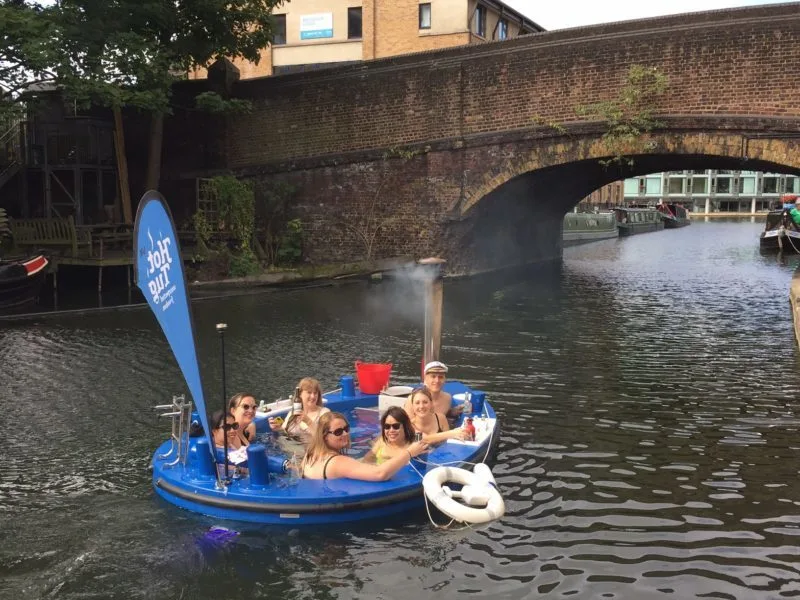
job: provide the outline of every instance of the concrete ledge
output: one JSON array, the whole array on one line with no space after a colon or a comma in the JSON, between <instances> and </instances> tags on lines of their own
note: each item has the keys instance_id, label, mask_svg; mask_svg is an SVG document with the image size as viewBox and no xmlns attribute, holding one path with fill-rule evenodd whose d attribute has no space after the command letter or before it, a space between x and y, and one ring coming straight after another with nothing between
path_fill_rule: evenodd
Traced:
<instances>
[{"instance_id":1,"label":"concrete ledge","mask_svg":"<svg viewBox=\"0 0 800 600\"><path fill-rule=\"evenodd\" d=\"M356 262L306 266L291 270L268 272L250 276L207 281L195 281L188 284L191 289L201 288L206 289L247 287L255 287L297 283L322 280L334 280L352 277L368 277L373 273L403 269L414 265L415 261L410 257L397 257L385 259Z\"/></svg>"}]
</instances>

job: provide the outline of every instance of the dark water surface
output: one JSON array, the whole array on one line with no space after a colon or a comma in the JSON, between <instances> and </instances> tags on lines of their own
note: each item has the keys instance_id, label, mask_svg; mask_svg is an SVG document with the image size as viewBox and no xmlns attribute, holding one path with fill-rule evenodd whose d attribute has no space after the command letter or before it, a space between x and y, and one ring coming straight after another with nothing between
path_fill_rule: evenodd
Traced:
<instances>
[{"instance_id":1,"label":"dark water surface","mask_svg":"<svg viewBox=\"0 0 800 600\"><path fill-rule=\"evenodd\" d=\"M0 397L6 450L0 474L0 595L4 598L557 598L780 598L800 595L800 447L798 401L800 382L787 297L792 267L757 255L759 223L709 223L569 249L560 270L505 282L486 280L447 283L443 356L455 377L487 390L504 423L495 472L507 503L507 517L490 525L458 531L436 531L421 513L400 521L340 529L286 530L214 522L163 503L152 493L147 463L169 424L157 421L149 407L182 390L180 375L151 313L141 309L0 325ZM385 283L210 300L195 304L202 367L209 383L219 381L218 344L213 323L226 319L229 391L249 389L265 400L290 392L299 376L314 374L330 389L356 358L394 361L396 374L413 375L418 365L422 305L409 287ZM242 533L233 544L213 546L201 538L213 523L236 527ZM219 385L208 385L209 397L219 399Z\"/></svg>"}]
</instances>

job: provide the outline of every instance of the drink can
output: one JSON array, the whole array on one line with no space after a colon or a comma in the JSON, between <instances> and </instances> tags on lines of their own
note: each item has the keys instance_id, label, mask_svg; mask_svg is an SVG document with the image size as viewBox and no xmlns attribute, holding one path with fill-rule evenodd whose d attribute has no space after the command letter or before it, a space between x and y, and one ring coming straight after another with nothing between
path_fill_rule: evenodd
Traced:
<instances>
[{"instance_id":1,"label":"drink can","mask_svg":"<svg viewBox=\"0 0 800 600\"><path fill-rule=\"evenodd\" d=\"M421 432L415 432L414 437L414 441L418 441L416 442L422 441L423 437L423 433Z\"/></svg>"}]
</instances>

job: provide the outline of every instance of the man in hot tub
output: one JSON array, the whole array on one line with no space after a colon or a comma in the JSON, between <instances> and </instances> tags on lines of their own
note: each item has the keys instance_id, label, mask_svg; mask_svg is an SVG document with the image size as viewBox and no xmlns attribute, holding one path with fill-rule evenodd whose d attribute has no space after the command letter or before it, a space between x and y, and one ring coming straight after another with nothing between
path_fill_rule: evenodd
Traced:
<instances>
[{"instance_id":1,"label":"man in hot tub","mask_svg":"<svg viewBox=\"0 0 800 600\"><path fill-rule=\"evenodd\" d=\"M453 400L451 395L442 389L446 379L446 375L448 368L445 364L439 361L431 361L425 365L423 372L424 373L423 380L425 386L431 393L434 404L434 411L437 413L445 414L450 421L457 419L463 410L463 405L453 405ZM406 411L410 416L412 413L410 398L409 397L404 406Z\"/></svg>"}]
</instances>

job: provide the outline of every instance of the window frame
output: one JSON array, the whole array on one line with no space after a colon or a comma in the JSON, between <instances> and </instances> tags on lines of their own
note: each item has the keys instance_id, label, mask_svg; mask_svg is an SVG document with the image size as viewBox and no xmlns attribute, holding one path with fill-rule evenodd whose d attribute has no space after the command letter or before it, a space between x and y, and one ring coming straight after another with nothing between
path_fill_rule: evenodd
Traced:
<instances>
[{"instance_id":1,"label":"window frame","mask_svg":"<svg viewBox=\"0 0 800 600\"><path fill-rule=\"evenodd\" d=\"M473 17L473 34L486 39L487 10L485 6L477 3Z\"/></svg>"},{"instance_id":2,"label":"window frame","mask_svg":"<svg viewBox=\"0 0 800 600\"><path fill-rule=\"evenodd\" d=\"M276 14L272 15L274 22L276 26L272 31L273 37L271 44L274 46L281 46L287 44L287 36L286 17L286 13L282 14ZM282 22L282 30L283 36L282 41L278 41L277 35L278 29L277 24Z\"/></svg>"},{"instance_id":3,"label":"window frame","mask_svg":"<svg viewBox=\"0 0 800 600\"><path fill-rule=\"evenodd\" d=\"M352 7L347 7L347 40L359 40L363 39L363 11L362 6L356 6ZM358 36L351 35L351 11L358 11L359 15L359 22L360 26Z\"/></svg>"},{"instance_id":4,"label":"window frame","mask_svg":"<svg viewBox=\"0 0 800 600\"><path fill-rule=\"evenodd\" d=\"M432 7L430 2L425 3L420 3L418 10L418 30L430 30L432 26ZM423 10L427 8L428 25L426 26L423 25Z\"/></svg>"},{"instance_id":5,"label":"window frame","mask_svg":"<svg viewBox=\"0 0 800 600\"><path fill-rule=\"evenodd\" d=\"M498 19L496 31L495 39L500 41L508 39L508 21L502 17Z\"/></svg>"}]
</instances>

